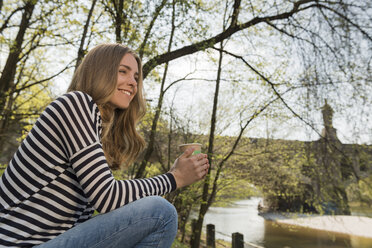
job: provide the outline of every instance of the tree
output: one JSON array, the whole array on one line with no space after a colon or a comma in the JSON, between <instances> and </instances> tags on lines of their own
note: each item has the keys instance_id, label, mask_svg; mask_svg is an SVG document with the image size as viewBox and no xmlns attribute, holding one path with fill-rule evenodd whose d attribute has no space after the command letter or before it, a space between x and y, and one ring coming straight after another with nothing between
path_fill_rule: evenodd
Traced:
<instances>
[{"instance_id":1,"label":"tree","mask_svg":"<svg viewBox=\"0 0 372 248\"><path fill-rule=\"evenodd\" d=\"M3 68L0 80L0 84L1 102L0 109L4 110L4 106L5 104L4 100L5 94L14 83L14 79L16 72L16 66L20 59L20 55L22 51L22 46L26 32L30 25L30 21L37 1L26 1L24 6L22 8L23 11L17 35L14 41L10 44L8 57L5 64L4 68Z\"/></svg>"},{"instance_id":2,"label":"tree","mask_svg":"<svg viewBox=\"0 0 372 248\"><path fill-rule=\"evenodd\" d=\"M143 177L145 168L154 149L154 145L157 126L160 115L162 108L163 101L164 95L169 88L170 87L165 88L165 84L168 70L168 61L165 65L163 75L161 81L160 91L157 106L155 110L155 114L154 118L152 122L151 130L148 143L146 149L144 153L145 154L143 160L140 164L137 170L136 177L137 178ZM168 52L171 50L173 42L174 35L176 27L175 25L176 5L175 1L173 0L172 5L172 12L171 27L170 36L168 44ZM165 5L162 1L161 6ZM156 13L159 11L157 9Z\"/></svg>"},{"instance_id":3,"label":"tree","mask_svg":"<svg viewBox=\"0 0 372 248\"><path fill-rule=\"evenodd\" d=\"M7 94L9 90L13 87L16 73L17 63L21 60L20 56L22 49L22 44L23 44L26 31L29 28L30 22L34 8L38 1L27 1L23 7L21 8L23 11L17 35L14 41L9 47L9 51L7 59L0 78L0 109L2 117L1 121L0 134L0 146L3 142L4 138L4 132L9 124L9 121L11 110L6 108L6 104L11 105L12 102L10 98L7 102ZM6 28L7 22L3 24L2 30ZM11 17L15 11L9 15Z\"/></svg>"},{"instance_id":4,"label":"tree","mask_svg":"<svg viewBox=\"0 0 372 248\"><path fill-rule=\"evenodd\" d=\"M42 40L51 35L47 28L53 18L52 14L58 7L58 5L52 4L46 4L41 7L42 3L38 1L24 1L17 4L8 3L1 14L5 17L0 29L3 36L1 43L6 46L7 57L5 60L5 64L2 70L0 80L0 110L1 114L0 125L0 150L4 149L4 143L12 134L8 132L8 128L13 122L17 123L23 117L19 116L13 118L14 105L18 96L32 87L38 84L42 85L49 80L51 80L69 67L68 65L64 68L56 73L47 76L41 71L43 67L38 64L43 57L40 56L40 47L44 46L48 46L48 42L43 44ZM34 15L36 9L40 4L40 8L37 11L38 15Z\"/></svg>"},{"instance_id":5,"label":"tree","mask_svg":"<svg viewBox=\"0 0 372 248\"><path fill-rule=\"evenodd\" d=\"M85 5L80 5L76 8L78 3L74 1L31 1L13 2L9 1L4 5L4 10L1 14L4 18L0 28L1 38L1 45L5 48L0 52L7 55L0 79L0 108L1 112L0 123L0 151L5 154L11 154L18 145L11 142L13 135L20 136L24 127L11 124L16 123L26 123L30 120L28 116L40 113L53 96L51 93L48 101L43 95L53 84L54 79L70 69L75 59L66 56L68 49L75 46L79 47L76 65L84 54L84 45L94 37L92 30L89 37L87 37L89 26L96 0L91 6L81 39L75 39L72 31L80 29L80 23L77 19L80 11L85 11ZM38 112L30 108L30 113L26 113L24 108L21 116L17 111L18 105L27 106L27 102L21 104L20 99L26 99L18 96L28 95L32 87L33 97L46 100L42 105L38 106ZM99 17L93 19L93 24ZM58 57L58 53L64 55ZM39 88L45 90L35 90Z\"/></svg>"},{"instance_id":6,"label":"tree","mask_svg":"<svg viewBox=\"0 0 372 248\"><path fill-rule=\"evenodd\" d=\"M81 62L86 52L86 50L84 47L86 41L88 30L93 12L96 4L97 2L97 0L93 0L88 14L87 19L84 26L83 33L81 37L81 39L76 61L75 69L75 71Z\"/></svg>"}]
</instances>

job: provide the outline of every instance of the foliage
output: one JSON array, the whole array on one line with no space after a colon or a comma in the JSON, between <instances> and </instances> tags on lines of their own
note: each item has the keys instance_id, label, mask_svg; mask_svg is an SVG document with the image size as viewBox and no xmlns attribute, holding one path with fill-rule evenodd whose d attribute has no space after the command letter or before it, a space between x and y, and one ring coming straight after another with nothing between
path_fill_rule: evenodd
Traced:
<instances>
[{"instance_id":1,"label":"foliage","mask_svg":"<svg viewBox=\"0 0 372 248\"><path fill-rule=\"evenodd\" d=\"M372 178L371 176L367 178L358 182L358 184L360 191L359 191L361 194L362 202L365 201L371 205L372 201L371 202L372 196L372 188L371 186L372 182Z\"/></svg>"},{"instance_id":2,"label":"foliage","mask_svg":"<svg viewBox=\"0 0 372 248\"><path fill-rule=\"evenodd\" d=\"M20 137L20 141L24 139L27 135L27 134L31 129L33 125L36 121L40 114L51 101L53 100L51 94L45 85L35 85L22 92L23 93L16 98L16 103L15 103L13 116L18 116L23 119L16 118L22 123L24 123L22 130L22 136Z\"/></svg>"},{"instance_id":3,"label":"foliage","mask_svg":"<svg viewBox=\"0 0 372 248\"><path fill-rule=\"evenodd\" d=\"M6 165L0 165L0 178L4 172L6 168Z\"/></svg>"},{"instance_id":4,"label":"foliage","mask_svg":"<svg viewBox=\"0 0 372 248\"><path fill-rule=\"evenodd\" d=\"M347 188L348 195L350 199L350 200L353 204L357 203L363 205L369 206L369 208L372 204L372 176L369 176L357 182L351 183Z\"/></svg>"},{"instance_id":5,"label":"foliage","mask_svg":"<svg viewBox=\"0 0 372 248\"><path fill-rule=\"evenodd\" d=\"M242 171L235 171L227 167L225 174L230 174L229 178L224 177L220 179L219 189L215 198L215 200L212 206L221 207L225 207L230 205L235 201L243 199L247 199L253 196L262 196L262 192L259 191L256 186L255 186L246 178L242 178Z\"/></svg>"},{"instance_id":6,"label":"foliage","mask_svg":"<svg viewBox=\"0 0 372 248\"><path fill-rule=\"evenodd\" d=\"M149 145L135 164L124 171L114 171L116 178L134 178L144 160L146 177L167 171L179 154L178 144L196 141L202 143L204 153L214 144L209 154L214 166L210 175L217 194L213 195L213 188L207 188L206 193L211 193L211 202L232 197L243 197L257 193L251 185L255 185L273 206L302 211L305 204L310 208L320 204L320 199L309 190L310 185L317 185L328 199L334 197L334 189L338 188L341 195L345 192L345 182L349 183L347 194L350 199L370 202L371 180L366 177L371 170L369 153L359 147L354 150L350 148L342 154L327 146L322 150L333 157L333 163L320 163L318 153L309 151L304 143L287 140L297 139L300 132L302 140L316 140L325 138L321 131L323 127L319 111L326 99L335 110L335 126L339 125L339 135L345 143L370 143L372 128L370 124L371 94L371 5L365 1L229 1L103 0L92 4L86 1L8 1L0 4L0 111L0 153L12 154L43 108L57 94L63 92L71 78L74 67L89 49L102 42L122 42L137 51L144 63L146 97L149 101L147 114L138 127ZM201 200L202 182L172 193L168 198L180 212L180 226L186 226L191 209L207 203ZM211 142L206 135L210 133L212 106L217 70L220 84L219 100L214 117L215 132ZM242 138L238 144L234 142L239 134ZM221 41L225 45L216 47ZM222 53L223 61L218 65Z\"/></svg>"}]
</instances>

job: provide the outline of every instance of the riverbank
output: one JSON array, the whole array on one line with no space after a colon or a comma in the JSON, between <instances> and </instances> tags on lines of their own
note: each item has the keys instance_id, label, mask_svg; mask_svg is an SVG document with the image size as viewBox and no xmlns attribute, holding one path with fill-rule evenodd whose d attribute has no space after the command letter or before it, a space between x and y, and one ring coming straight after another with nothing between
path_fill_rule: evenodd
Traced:
<instances>
[{"instance_id":1,"label":"riverbank","mask_svg":"<svg viewBox=\"0 0 372 248\"><path fill-rule=\"evenodd\" d=\"M347 230L342 233L327 231L318 230L311 228L300 226L300 223L294 223L290 224L276 222L279 220L297 221L301 218L326 217L325 215L286 213L267 213L263 215L258 213L257 205L263 199L255 197L251 198L237 201L226 207L211 207L205 216L203 233L207 232L204 227L208 224L215 224L215 229L216 247L220 248L227 247L231 247L231 239L232 233L238 232L244 235L245 247L263 247L267 248L278 247L309 248L343 248L347 247L354 248L372 248L372 238L353 235ZM355 212L351 211L354 216L360 216L362 212L365 216L372 219L372 209L366 207ZM323 218L326 223L330 222L332 230L335 231L333 222ZM198 218L196 213L190 213L190 219ZM189 241L185 241L185 246L179 246L176 248L184 248L188 247ZM372 230L369 224L363 229L367 230ZM202 239L204 244L205 238L203 234ZM336 224L339 225L346 222L340 222ZM355 225L348 223L349 227ZM305 226L309 223L301 223ZM318 219L316 225L320 224ZM223 239L223 242L218 241ZM350 233L344 234L346 232Z\"/></svg>"},{"instance_id":2,"label":"riverbank","mask_svg":"<svg viewBox=\"0 0 372 248\"><path fill-rule=\"evenodd\" d=\"M289 214L273 213L266 213L260 215L266 219L266 220L270 220L280 224L290 225L303 227L313 229L344 234L358 236L372 239L372 218L363 216L327 215L318 216L310 215Z\"/></svg>"}]
</instances>

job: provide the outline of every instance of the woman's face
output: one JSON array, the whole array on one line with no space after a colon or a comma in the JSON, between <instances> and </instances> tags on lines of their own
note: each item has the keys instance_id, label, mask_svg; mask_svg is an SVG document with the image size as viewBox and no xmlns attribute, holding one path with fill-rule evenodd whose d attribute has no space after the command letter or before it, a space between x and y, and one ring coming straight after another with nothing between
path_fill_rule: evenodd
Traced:
<instances>
[{"instance_id":1,"label":"woman's face","mask_svg":"<svg viewBox=\"0 0 372 248\"><path fill-rule=\"evenodd\" d=\"M114 93L109 102L117 108L124 109L128 108L130 103L133 99L137 92L138 70L138 64L135 58L132 54L128 53L123 56L120 62L118 70L117 85Z\"/></svg>"}]
</instances>

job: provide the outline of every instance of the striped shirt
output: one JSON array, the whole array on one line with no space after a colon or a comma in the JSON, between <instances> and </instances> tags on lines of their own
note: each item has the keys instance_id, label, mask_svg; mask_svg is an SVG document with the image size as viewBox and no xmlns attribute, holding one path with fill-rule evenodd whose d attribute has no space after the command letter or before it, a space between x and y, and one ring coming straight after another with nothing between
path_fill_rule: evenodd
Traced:
<instances>
[{"instance_id":1,"label":"striped shirt","mask_svg":"<svg viewBox=\"0 0 372 248\"><path fill-rule=\"evenodd\" d=\"M102 214L122 206L128 203L149 195L163 195L176 189L176 183L172 174L168 173L151 178L128 180L115 180L107 164L100 139L102 129L100 113L97 106L89 95L78 91L65 94L51 103L41 115L26 138L20 146L0 179L0 246L31 246L43 243L53 238L76 225L89 219L92 215L95 209Z\"/></svg>"}]
</instances>

